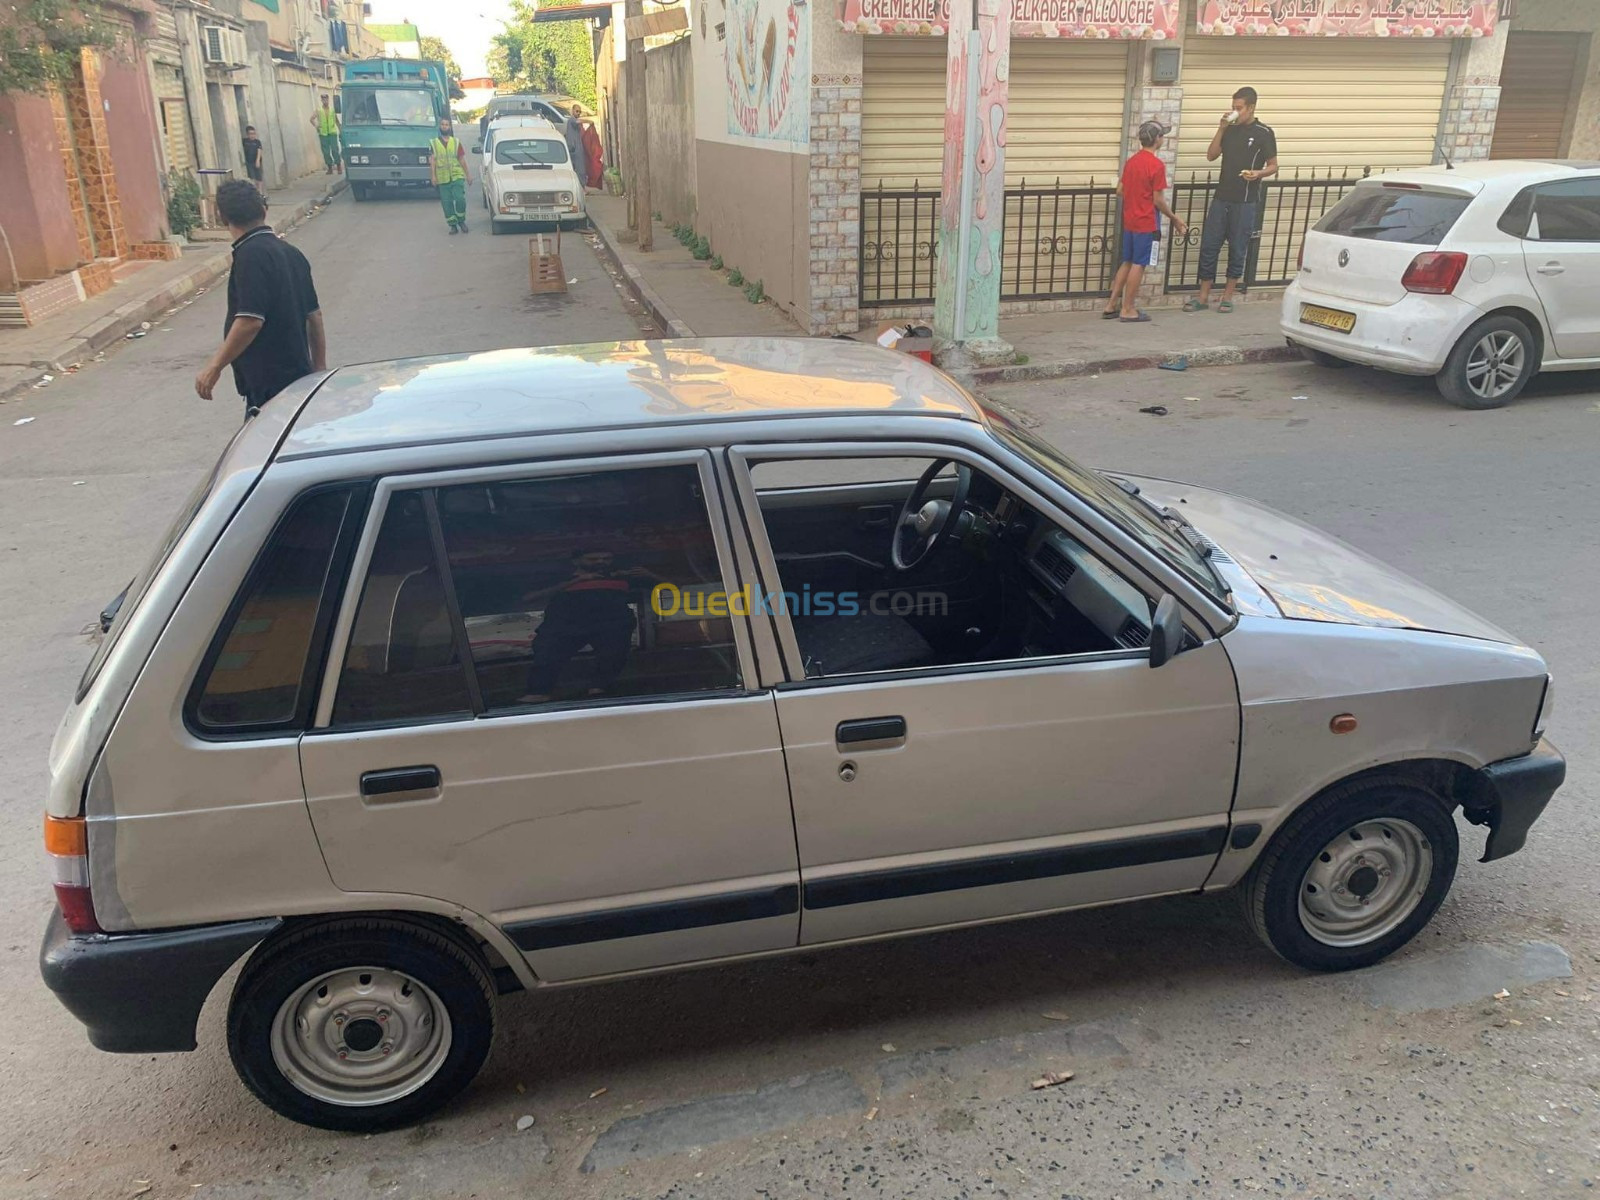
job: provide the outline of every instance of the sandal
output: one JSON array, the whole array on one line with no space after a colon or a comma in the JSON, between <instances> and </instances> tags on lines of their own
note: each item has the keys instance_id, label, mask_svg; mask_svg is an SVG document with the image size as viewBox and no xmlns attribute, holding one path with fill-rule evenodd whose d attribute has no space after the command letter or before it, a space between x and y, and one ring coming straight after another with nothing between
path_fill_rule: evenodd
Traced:
<instances>
[{"instance_id":1,"label":"sandal","mask_svg":"<svg viewBox=\"0 0 1600 1200\"><path fill-rule=\"evenodd\" d=\"M1103 310L1100 315L1102 320L1114 320L1120 318L1120 308L1117 309Z\"/></svg>"},{"instance_id":2,"label":"sandal","mask_svg":"<svg viewBox=\"0 0 1600 1200\"><path fill-rule=\"evenodd\" d=\"M1153 319L1147 313L1142 310L1137 310L1137 315L1133 317L1118 317L1122 323L1138 323L1149 322Z\"/></svg>"},{"instance_id":3,"label":"sandal","mask_svg":"<svg viewBox=\"0 0 1600 1200\"><path fill-rule=\"evenodd\" d=\"M1234 301L1224 300L1217 305L1217 312L1220 314L1230 314L1234 312Z\"/></svg>"},{"instance_id":4,"label":"sandal","mask_svg":"<svg viewBox=\"0 0 1600 1200\"><path fill-rule=\"evenodd\" d=\"M1183 303L1182 311L1186 313L1191 313L1208 310L1209 304L1196 298L1190 298Z\"/></svg>"}]
</instances>

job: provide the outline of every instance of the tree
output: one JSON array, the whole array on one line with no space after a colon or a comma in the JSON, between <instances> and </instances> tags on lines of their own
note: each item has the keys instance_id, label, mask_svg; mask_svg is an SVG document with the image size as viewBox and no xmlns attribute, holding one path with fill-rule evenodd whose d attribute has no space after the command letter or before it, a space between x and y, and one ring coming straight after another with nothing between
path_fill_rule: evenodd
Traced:
<instances>
[{"instance_id":1,"label":"tree","mask_svg":"<svg viewBox=\"0 0 1600 1200\"><path fill-rule=\"evenodd\" d=\"M503 32L495 36L489 55L490 70L500 89L570 96L592 110L597 102L592 38L586 20L534 23L534 12L541 7L546 10L570 6L579 0L545 0L535 7L526 0L512 0L512 13Z\"/></svg>"},{"instance_id":2,"label":"tree","mask_svg":"<svg viewBox=\"0 0 1600 1200\"><path fill-rule=\"evenodd\" d=\"M422 59L442 62L450 79L458 82L462 77L461 68L442 39L436 36L428 35L419 38L420 54Z\"/></svg>"},{"instance_id":3,"label":"tree","mask_svg":"<svg viewBox=\"0 0 1600 1200\"><path fill-rule=\"evenodd\" d=\"M0 20L0 93L17 92L43 94L68 80L84 49L109 50L118 44L117 29L87 5L66 0L20 0L8 16Z\"/></svg>"}]
</instances>

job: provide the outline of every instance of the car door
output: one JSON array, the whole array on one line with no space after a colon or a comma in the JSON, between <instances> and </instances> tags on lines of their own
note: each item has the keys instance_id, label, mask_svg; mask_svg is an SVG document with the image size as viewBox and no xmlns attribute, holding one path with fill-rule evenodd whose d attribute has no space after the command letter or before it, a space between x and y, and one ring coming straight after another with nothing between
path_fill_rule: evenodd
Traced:
<instances>
[{"instance_id":1,"label":"car door","mask_svg":"<svg viewBox=\"0 0 1600 1200\"><path fill-rule=\"evenodd\" d=\"M809 673L797 664L814 661L796 640L796 624L781 603L773 615L791 667L777 698L792 798L803 888L802 943L824 942L1200 888L1226 838L1238 748L1239 706L1231 666L1220 641L1192 625L1193 646L1155 671L1136 635L1078 654L1033 654L969 661L947 650L939 664L839 674ZM772 452L749 446L734 453L735 471L768 592L788 590L772 555L751 466ZM1013 498L1028 496L1051 524L1035 528L1030 546L1059 530L1083 550L1100 542L993 464L969 456L967 460ZM839 643L894 644L905 636L862 608L836 620L865 623ZM1127 562L1108 555L1084 566L1113 580L1119 595L1131 594ZM977 545L995 563L1005 528L1018 514L1009 507ZM894 611L914 612L938 598L921 593ZM911 446L837 453L915 453Z\"/></svg>"},{"instance_id":2,"label":"car door","mask_svg":"<svg viewBox=\"0 0 1600 1200\"><path fill-rule=\"evenodd\" d=\"M1543 184L1535 189L1533 217L1523 247L1529 277L1541 302L1551 334L1554 355L1564 359L1600 358L1600 175Z\"/></svg>"},{"instance_id":3,"label":"car door","mask_svg":"<svg viewBox=\"0 0 1600 1200\"><path fill-rule=\"evenodd\" d=\"M659 584L694 593L736 589L707 454L697 451L380 480L335 635L315 726L302 740L301 761L312 820L334 882L344 891L410 892L461 905L503 926L542 980L563 980L793 946L797 938L798 880L790 810L773 699L753 683L746 622L726 615L655 617L650 597Z\"/></svg>"}]
</instances>

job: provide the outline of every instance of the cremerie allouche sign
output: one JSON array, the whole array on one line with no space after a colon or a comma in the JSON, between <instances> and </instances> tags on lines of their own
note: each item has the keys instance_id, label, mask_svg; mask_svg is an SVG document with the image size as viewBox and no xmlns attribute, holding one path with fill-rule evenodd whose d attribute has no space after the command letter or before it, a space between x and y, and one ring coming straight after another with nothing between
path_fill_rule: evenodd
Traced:
<instances>
[{"instance_id":1,"label":"cremerie allouche sign","mask_svg":"<svg viewBox=\"0 0 1600 1200\"><path fill-rule=\"evenodd\" d=\"M1011 35L1015 37L1044 37L1098 39L1170 39L1177 35L1180 18L1180 0L1011 0ZM944 36L949 28L949 0L842 0L839 19L843 29L853 33Z\"/></svg>"}]
</instances>

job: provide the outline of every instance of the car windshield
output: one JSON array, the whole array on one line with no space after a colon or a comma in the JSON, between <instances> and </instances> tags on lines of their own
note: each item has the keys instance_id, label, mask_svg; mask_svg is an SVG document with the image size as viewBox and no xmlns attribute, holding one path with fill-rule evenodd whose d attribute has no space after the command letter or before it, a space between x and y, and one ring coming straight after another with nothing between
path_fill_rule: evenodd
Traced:
<instances>
[{"instance_id":1,"label":"car windshield","mask_svg":"<svg viewBox=\"0 0 1600 1200\"><path fill-rule=\"evenodd\" d=\"M506 138L496 141L494 148L494 161L498 164L518 165L523 164L559 165L568 162L568 152L564 141L544 138Z\"/></svg>"},{"instance_id":2,"label":"car windshield","mask_svg":"<svg viewBox=\"0 0 1600 1200\"><path fill-rule=\"evenodd\" d=\"M1314 228L1318 232L1374 240L1416 245L1438 245L1470 203L1471 198L1457 194L1433 192L1385 185L1360 186L1326 214Z\"/></svg>"},{"instance_id":3,"label":"car windshield","mask_svg":"<svg viewBox=\"0 0 1600 1200\"><path fill-rule=\"evenodd\" d=\"M1183 537L1154 504L1140 499L1105 474L1082 467L1052 445L987 404L983 410L995 435L1006 445L1044 473L1061 482L1135 540L1185 576L1218 602L1226 605L1229 590L1208 561L1207 553Z\"/></svg>"},{"instance_id":4,"label":"car windshield","mask_svg":"<svg viewBox=\"0 0 1600 1200\"><path fill-rule=\"evenodd\" d=\"M347 127L364 126L410 125L414 126L435 124L432 92L424 89L389 88L354 91L348 94L344 103L343 124Z\"/></svg>"}]
</instances>

